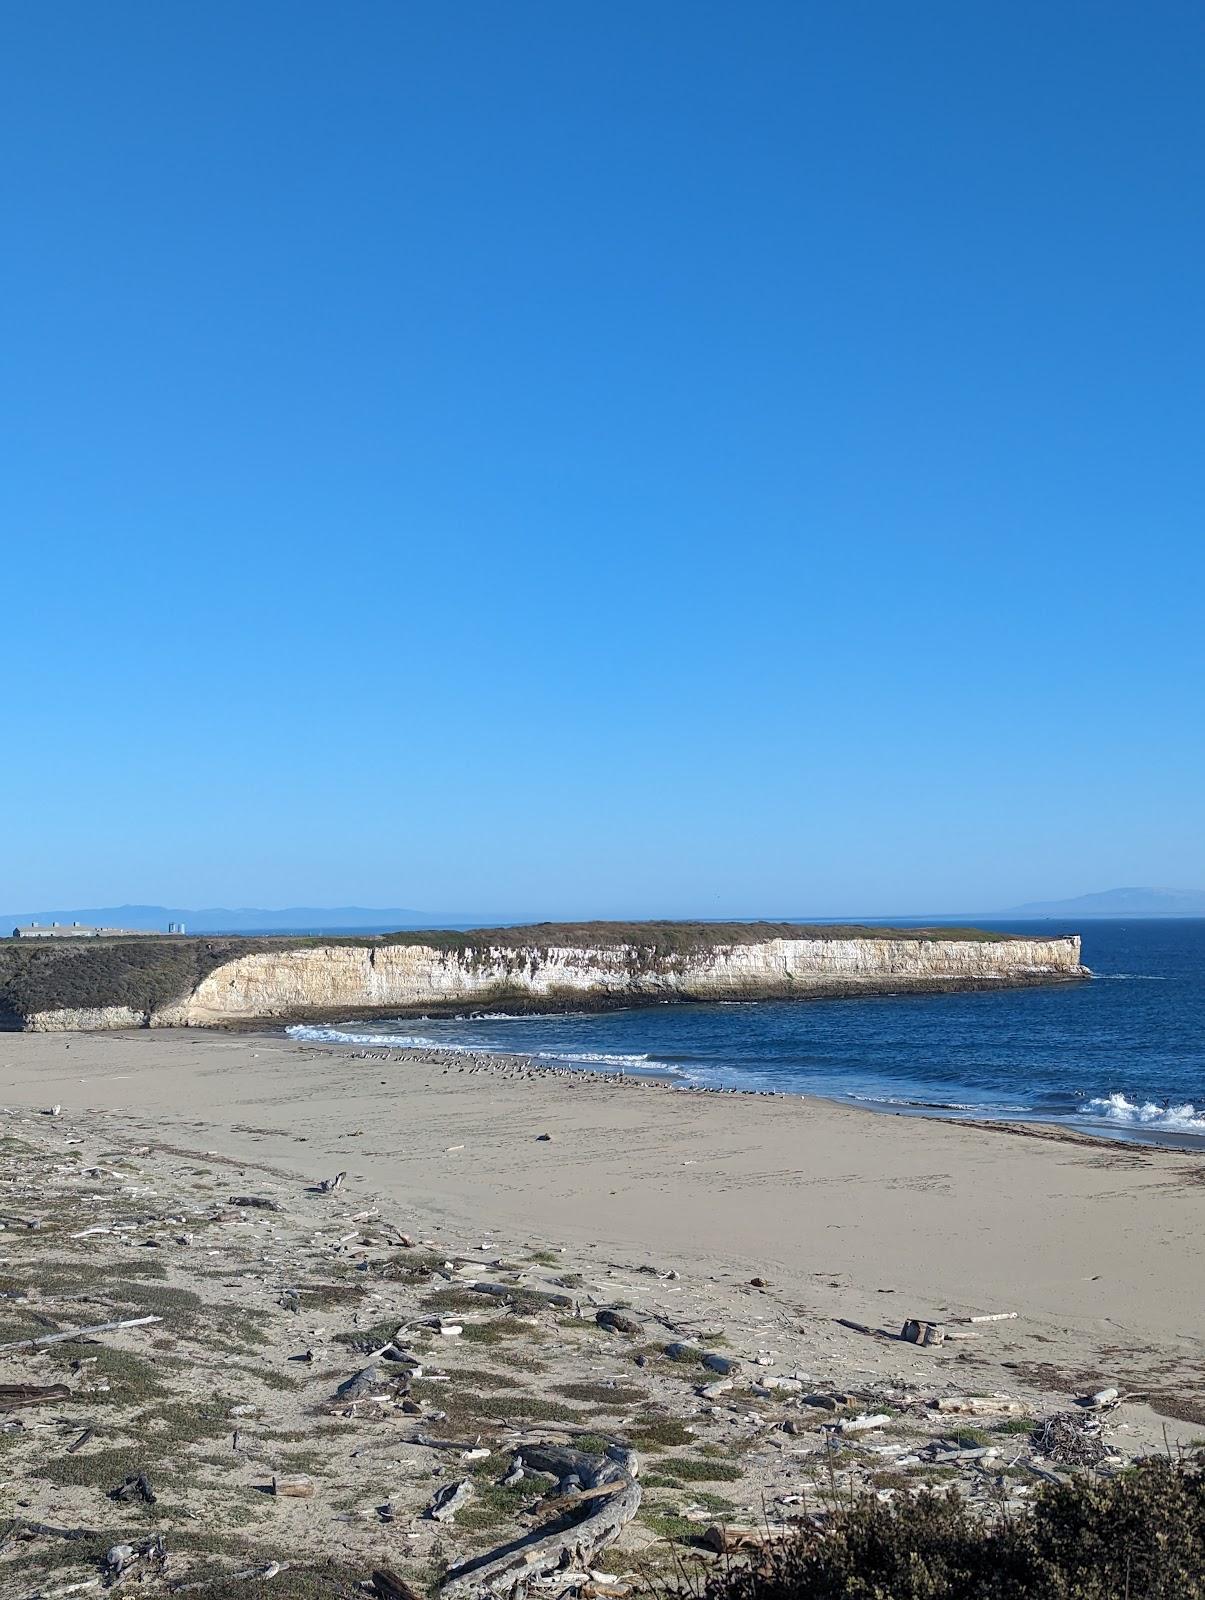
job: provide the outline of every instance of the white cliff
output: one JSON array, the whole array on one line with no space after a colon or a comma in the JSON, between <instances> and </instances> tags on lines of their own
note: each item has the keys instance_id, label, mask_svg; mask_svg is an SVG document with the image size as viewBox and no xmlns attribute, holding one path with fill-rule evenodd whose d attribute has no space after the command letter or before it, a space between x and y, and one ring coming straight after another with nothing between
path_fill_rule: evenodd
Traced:
<instances>
[{"instance_id":1,"label":"white cliff","mask_svg":"<svg viewBox=\"0 0 1205 1600\"><path fill-rule=\"evenodd\" d=\"M689 953L654 956L637 944L518 946L483 942L461 949L441 949L421 944L381 943L283 946L235 957L220 964L182 998L143 1014L125 1007L49 1010L27 1015L24 1026L34 1030L145 1026L208 1026L262 1020L317 1018L463 1004L633 1002L669 999L802 998L837 994L992 987L1066 981L1085 976L1078 936L1051 939L885 938L779 938L703 947Z\"/></svg>"}]
</instances>

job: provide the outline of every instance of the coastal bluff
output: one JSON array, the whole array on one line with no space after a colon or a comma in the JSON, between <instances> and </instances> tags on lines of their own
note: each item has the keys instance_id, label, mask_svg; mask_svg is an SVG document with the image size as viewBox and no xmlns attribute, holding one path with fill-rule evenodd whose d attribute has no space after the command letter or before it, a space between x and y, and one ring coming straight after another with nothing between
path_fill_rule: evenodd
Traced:
<instances>
[{"instance_id":1,"label":"coastal bluff","mask_svg":"<svg viewBox=\"0 0 1205 1600\"><path fill-rule=\"evenodd\" d=\"M883 993L936 992L1059 983L1087 977L1078 936L1028 938L963 929L889 929L781 924L598 923L394 934L373 938L264 938L117 940L31 949L0 945L0 1026L35 1032L153 1027L200 1027L361 1017L464 1008L569 1008L689 1001L800 999Z\"/></svg>"}]
</instances>

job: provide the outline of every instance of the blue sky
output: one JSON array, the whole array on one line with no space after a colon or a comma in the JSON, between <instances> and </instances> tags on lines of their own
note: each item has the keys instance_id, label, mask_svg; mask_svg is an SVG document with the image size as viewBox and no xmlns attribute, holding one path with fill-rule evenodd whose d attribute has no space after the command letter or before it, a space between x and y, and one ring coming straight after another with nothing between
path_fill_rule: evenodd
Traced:
<instances>
[{"instance_id":1,"label":"blue sky","mask_svg":"<svg viewBox=\"0 0 1205 1600\"><path fill-rule=\"evenodd\" d=\"M0 905L367 903L508 914L833 914L984 907L1129 883L1205 884L1202 621L1205 383L1205 14L1198 5L562 3L46 3L0 18L4 261L0 501L5 662L0 738Z\"/></svg>"}]
</instances>

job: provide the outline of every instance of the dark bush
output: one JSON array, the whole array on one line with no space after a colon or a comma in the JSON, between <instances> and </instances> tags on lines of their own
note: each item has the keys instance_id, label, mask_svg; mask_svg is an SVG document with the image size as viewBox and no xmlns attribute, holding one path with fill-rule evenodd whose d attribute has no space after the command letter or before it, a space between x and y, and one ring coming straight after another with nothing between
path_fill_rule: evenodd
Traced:
<instances>
[{"instance_id":1,"label":"dark bush","mask_svg":"<svg viewBox=\"0 0 1205 1600\"><path fill-rule=\"evenodd\" d=\"M887 1506L869 1498L839 1507L818 1526L769 1549L758 1561L717 1574L706 1583L702 1600L1205 1600L1205 1476L1200 1469L1153 1461L1117 1479L1096 1482L1080 1476L1072 1485L1044 1488L1030 1512L986 1522L971 1512L955 1491L947 1497L932 1491Z\"/></svg>"}]
</instances>

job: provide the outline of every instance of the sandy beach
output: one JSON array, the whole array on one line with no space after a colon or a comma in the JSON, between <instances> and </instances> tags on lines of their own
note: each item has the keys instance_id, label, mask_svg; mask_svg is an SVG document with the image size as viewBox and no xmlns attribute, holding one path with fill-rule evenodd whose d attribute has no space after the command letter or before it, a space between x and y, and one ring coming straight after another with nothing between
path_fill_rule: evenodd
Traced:
<instances>
[{"instance_id":1,"label":"sandy beach","mask_svg":"<svg viewBox=\"0 0 1205 1600\"><path fill-rule=\"evenodd\" d=\"M0 1082L8 1103L119 1111L135 1130L312 1175L344 1168L361 1191L386 1197L402 1215L473 1238L484 1232L625 1254L632 1261L703 1271L725 1282L767 1277L853 1361L873 1360L875 1343L834 1325L835 1317L894 1328L902 1319L1017 1310L1017 1321L978 1343L973 1358L1107 1372L1129 1389L1205 1388L1205 1159L1179 1152L874 1113L819 1100L688 1093L641 1082L410 1053L375 1060L269 1037L197 1032L0 1038Z\"/></svg>"},{"instance_id":2,"label":"sandy beach","mask_svg":"<svg viewBox=\"0 0 1205 1600\"><path fill-rule=\"evenodd\" d=\"M717 1560L699 1536L723 1540L810 1514L833 1492L894 1497L953 1482L988 1517L1087 1462L1109 1473L1152 1451L1192 1449L1205 1433L1205 1365L1200 1317L1205 1164L1186 1153L869 1113L820 1101L679 1091L660 1083L540 1069L520 1059L341 1051L264 1035L152 1032L0 1037L0 1356L8 1397L0 1408L0 1478L17 1516L0 1546L0 1588L31 1597L109 1578L109 1551L120 1545L140 1583L224 1594L232 1573L260 1573L240 1594L354 1596L383 1564L426 1593L513 1539L560 1539L547 1452L617 1450L631 1482L625 1524L599 1559L612 1595L627 1596L681 1559ZM947 1342L923 1347L899 1338L905 1317L943 1323ZM1101 1413L1084 1412L1077 1399L1106 1387L1119 1394ZM463 1499L445 1522L430 1513L441 1494Z\"/></svg>"}]
</instances>

